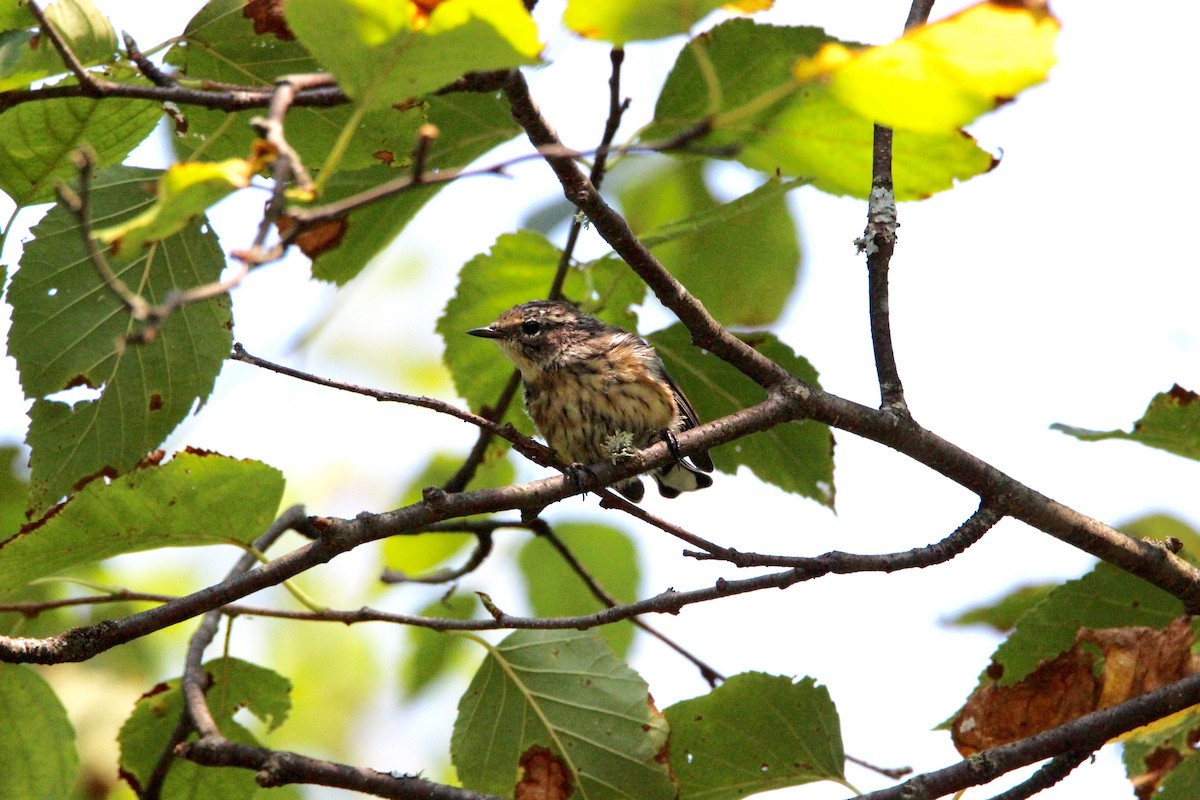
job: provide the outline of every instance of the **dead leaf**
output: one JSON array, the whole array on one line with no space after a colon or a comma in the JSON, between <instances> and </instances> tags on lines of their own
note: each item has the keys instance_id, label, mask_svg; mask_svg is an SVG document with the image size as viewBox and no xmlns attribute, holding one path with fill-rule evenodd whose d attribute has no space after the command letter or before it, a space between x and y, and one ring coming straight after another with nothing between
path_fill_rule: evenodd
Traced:
<instances>
[{"instance_id":1,"label":"dead leaf","mask_svg":"<svg viewBox=\"0 0 1200 800\"><path fill-rule=\"evenodd\" d=\"M951 730L955 746L964 757L985 749L1011 742L1060 725L1091 712L1114 705L1177 681L1199 668L1190 651L1192 639L1190 619L1182 616L1163 629L1133 627L1096 630L1081 628L1071 649L1050 660L1043 661L1031 674L1012 686L1001 686L991 681L977 689L953 722ZM1098 675L1094 667L1097 648L1103 656L1103 666Z\"/></svg>"}]
</instances>

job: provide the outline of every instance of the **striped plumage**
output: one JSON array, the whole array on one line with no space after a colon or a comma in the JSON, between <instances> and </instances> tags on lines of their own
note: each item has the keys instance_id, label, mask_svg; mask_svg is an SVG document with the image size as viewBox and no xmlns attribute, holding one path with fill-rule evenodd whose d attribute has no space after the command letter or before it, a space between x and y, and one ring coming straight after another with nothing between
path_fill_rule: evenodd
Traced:
<instances>
[{"instance_id":1,"label":"striped plumage","mask_svg":"<svg viewBox=\"0 0 1200 800\"><path fill-rule=\"evenodd\" d=\"M700 424L693 408L669 375L652 347L633 334L578 311L572 304L559 301L532 301L507 310L489 327L467 331L473 335L493 339L520 371L524 386L526 407L538 430L559 459L566 463L592 464L617 458L621 449L640 449L661 440L665 432L680 432ZM710 486L713 464L707 453L699 453L686 460L674 462L651 472L665 498ZM636 503L645 492L636 476L613 487Z\"/></svg>"}]
</instances>

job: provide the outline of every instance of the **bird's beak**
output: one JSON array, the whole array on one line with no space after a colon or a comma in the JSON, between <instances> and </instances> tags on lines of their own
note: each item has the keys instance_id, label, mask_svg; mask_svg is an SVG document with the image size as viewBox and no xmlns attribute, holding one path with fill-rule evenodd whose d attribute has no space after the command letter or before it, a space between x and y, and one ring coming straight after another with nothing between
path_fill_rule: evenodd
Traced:
<instances>
[{"instance_id":1,"label":"bird's beak","mask_svg":"<svg viewBox=\"0 0 1200 800\"><path fill-rule=\"evenodd\" d=\"M499 339L504 338L504 334L493 327L484 327L472 329L465 332L469 335L491 339Z\"/></svg>"}]
</instances>

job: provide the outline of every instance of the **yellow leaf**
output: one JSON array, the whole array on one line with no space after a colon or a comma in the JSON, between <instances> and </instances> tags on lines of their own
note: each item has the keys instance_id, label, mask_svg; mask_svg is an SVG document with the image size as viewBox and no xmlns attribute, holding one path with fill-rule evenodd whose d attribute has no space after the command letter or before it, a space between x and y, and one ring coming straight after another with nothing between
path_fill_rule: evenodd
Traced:
<instances>
[{"instance_id":1,"label":"yellow leaf","mask_svg":"<svg viewBox=\"0 0 1200 800\"><path fill-rule=\"evenodd\" d=\"M159 178L155 202L144 212L122 224L95 231L95 238L108 245L114 254L135 250L149 243L163 240L183 229L189 221L232 192L249 185L251 177L271 159L272 155L265 150L259 150L251 160L231 159L220 162L188 162L173 165Z\"/></svg>"},{"instance_id":2,"label":"yellow leaf","mask_svg":"<svg viewBox=\"0 0 1200 800\"><path fill-rule=\"evenodd\" d=\"M894 128L933 133L955 130L1011 99L1022 90L1044 81L1056 60L1053 49L1060 25L1044 4L1031 0L1020 3L999 1L981 3L942 21L913 30L889 45L853 50L832 42L821 48L814 57L799 60L792 70L798 81L823 81L839 101L871 120Z\"/></svg>"}]
</instances>

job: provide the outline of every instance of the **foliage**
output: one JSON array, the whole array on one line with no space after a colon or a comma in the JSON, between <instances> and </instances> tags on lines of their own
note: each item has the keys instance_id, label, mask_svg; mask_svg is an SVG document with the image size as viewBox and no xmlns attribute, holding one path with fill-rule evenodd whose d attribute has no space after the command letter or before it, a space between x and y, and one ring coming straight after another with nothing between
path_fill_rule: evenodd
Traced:
<instances>
[{"instance_id":1,"label":"foliage","mask_svg":"<svg viewBox=\"0 0 1200 800\"><path fill-rule=\"evenodd\" d=\"M1026 588L955 622L988 624L1008 635L950 728L963 755L1028 736L1186 679L1192 671L1194 597L1182 588L1200 539L1183 521L1154 516L1126 526L1140 544L1043 498L915 424L902 405L872 410L825 392L810 361L776 333L803 275L801 240L788 198L798 187L871 200L871 227L860 242L875 280L881 243L896 244L890 198L913 201L955 188L998 165L963 127L1048 78L1059 22L1041 3L985 2L873 48L842 40L815 26L772 26L706 2L568 2L559 24L589 40L674 47L675 59L644 129L622 141L621 49L614 49L609 133L586 153L557 142L521 77L531 66L563 82L545 31L519 0L209 0L175 38L142 52L118 48L114 25L88 0L56 0L39 20L26 3L0 3L0 189L23 214L59 198L34 227L6 291L13 317L8 343L29 408L28 477L0 469L0 661L79 662L138 682L138 697L119 732L121 780L162 798L300 796L273 783L319 783L401 796L552 798L733 798L820 781L848 784L840 720L829 690L817 680L747 671L724 679L658 630L657 613L840 572L905 569L909 555L762 556L716 546L653 515L638 515L716 561L775 569L693 590L644 586L645 556L615 511L602 522L542 515L555 502L601 485L632 458L671 458L673 443L571 469L564 479L525 481L534 428L518 397L501 403L515 373L489 340L463 335L527 300L553 294L646 339L705 424L680 435L702 443L718 473L748 472L796 502L834 508L834 427L883 443L973 490L986 514L1019 518L1107 558L1078 580ZM311 260L313 278L341 287L355 279L433 204L463 196L440 190L471 175L515 175L522 160L545 161L573 206L569 229L495 231L492 247L438 278L448 294L436 323L445 374L460 399L402 396L402 403L449 414L484 431L470 454L384 445L413 475L391 512L375 507L352 519L280 509L285 480L273 466L185 446L188 419L223 397L226 360L254 361L234 343L230 291L293 246ZM376 667L354 628L333 633L316 622L387 622L400 693L408 704L441 702L434 688L462 691L448 747L455 776L412 776L408 753L388 752L390 775L304 756L352 759L363 703L342 702L343 685ZM81 769L108 775L67 720L65 671L0 662L0 794L6 797L71 798ZM1126 735L1126 768L1140 790L1183 797L1198 768L1194 708ZM1132 432L1056 427L1082 440L1123 438L1196 459L1196 395L1178 387L1155 398ZM641 627L693 660L712 690L659 711L648 682L626 663ZM186 649L166 629L204 615L296 618L308 637L287 650L257 627L253 646L228 632L224 657L200 663L215 630L207 621ZM246 557L225 579L209 577L168 548L276 545L285 529L286 555ZM105 664L104 650L134 651L152 640L188 671L166 682ZM352 550L388 574L389 586L320 581L318 566ZM166 114L178 163L159 171L126 163ZM257 211L219 240L210 223L229 200ZM539 149L506 160L486 153L525 134ZM591 225L612 249L579 256L575 237ZM323 722L289 741L304 697ZM340 612L323 594L354 604L403 602L414 614L369 607ZM302 665L292 678L231 654ZM872 296L873 321L886 325L887 297ZM420 316L400 290L395 315ZM746 0L730 6L747 14L769 4ZM954 541L921 552L952 557ZM665 325L651 295L679 319ZM120 792L102 781L94 797ZM878 125L895 129L885 148Z\"/></svg>"}]
</instances>

